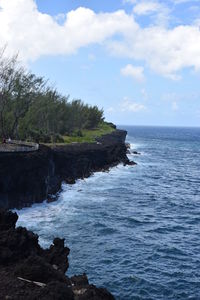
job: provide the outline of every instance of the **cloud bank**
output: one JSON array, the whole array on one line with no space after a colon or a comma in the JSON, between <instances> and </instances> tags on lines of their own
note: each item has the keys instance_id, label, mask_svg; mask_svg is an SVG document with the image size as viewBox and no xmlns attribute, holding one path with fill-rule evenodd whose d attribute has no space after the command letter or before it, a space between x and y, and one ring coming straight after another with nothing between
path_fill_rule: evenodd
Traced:
<instances>
[{"instance_id":1,"label":"cloud bank","mask_svg":"<svg viewBox=\"0 0 200 300\"><path fill-rule=\"evenodd\" d=\"M98 44L107 48L111 55L120 56L130 59L130 62L141 61L149 68L153 71L166 77L177 79L180 71L185 68L193 68L196 70L200 70L200 31L198 25L185 25L168 28L163 25L150 25L143 28L135 19L135 13L127 14L123 9L112 13L96 13L90 9L81 7L66 14L61 25L55 17L39 12L34 0L0 0L0 45L8 44L9 51L20 51L20 56L26 61L35 60L45 55L71 55L83 47L86 47L92 44ZM156 6L146 7L146 12L153 9L160 9ZM137 6L137 13L143 13L140 5L140 11Z\"/></svg>"}]
</instances>

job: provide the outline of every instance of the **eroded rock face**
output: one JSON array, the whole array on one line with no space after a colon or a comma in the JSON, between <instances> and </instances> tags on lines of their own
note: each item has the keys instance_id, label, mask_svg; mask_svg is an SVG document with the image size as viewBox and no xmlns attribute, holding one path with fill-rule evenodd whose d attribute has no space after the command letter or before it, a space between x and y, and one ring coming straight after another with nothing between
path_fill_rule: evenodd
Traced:
<instances>
[{"instance_id":1,"label":"eroded rock face","mask_svg":"<svg viewBox=\"0 0 200 300\"><path fill-rule=\"evenodd\" d=\"M0 292L1 299L22 300L37 300L39 299L46 300L111 300L115 298L105 289L99 289L89 284L86 274L70 278L64 275L69 266L68 262L69 248L64 245L64 239L55 238L49 249L42 249L38 243L38 236L23 227L15 228L16 222L18 217L16 213L8 212L10 211L0 210Z\"/></svg>"},{"instance_id":2,"label":"eroded rock face","mask_svg":"<svg viewBox=\"0 0 200 300\"><path fill-rule=\"evenodd\" d=\"M69 266L68 261L66 258L69 254L70 253L70 249L64 246L64 239L55 238L53 242L53 246L52 244L49 249L44 250L43 255L44 256L46 261L54 267L54 269L59 270L63 273L65 273L67 270Z\"/></svg>"},{"instance_id":3,"label":"eroded rock face","mask_svg":"<svg viewBox=\"0 0 200 300\"><path fill-rule=\"evenodd\" d=\"M49 195L56 194L61 188L61 184L64 180L68 183L74 183L77 178L86 178L92 173L96 171L106 170L110 167L116 165L121 162L125 164L129 162L126 153L126 144L125 146L126 131L121 130L117 130L112 133L104 136L98 139L97 143L85 144L75 144L51 147L41 146L39 150L35 152L19 153L0 153L0 207L5 208L21 208L48 199Z\"/></svg>"}]
</instances>

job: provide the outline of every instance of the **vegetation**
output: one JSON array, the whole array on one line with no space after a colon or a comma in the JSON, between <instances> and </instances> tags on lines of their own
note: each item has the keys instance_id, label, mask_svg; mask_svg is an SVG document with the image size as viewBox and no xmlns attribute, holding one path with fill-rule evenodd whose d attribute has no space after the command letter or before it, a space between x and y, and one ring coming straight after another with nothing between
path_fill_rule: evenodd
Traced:
<instances>
[{"instance_id":1,"label":"vegetation","mask_svg":"<svg viewBox=\"0 0 200 300\"><path fill-rule=\"evenodd\" d=\"M73 135L69 136L64 136L64 142L67 143L71 143L76 142L81 143L86 142L90 143L95 142L95 138L99 137L103 135L108 134L114 131L115 130L114 127L109 124L104 122L105 123L101 123L97 128L92 130L84 129L82 131L82 136L78 136L75 132Z\"/></svg>"},{"instance_id":2,"label":"vegetation","mask_svg":"<svg viewBox=\"0 0 200 300\"><path fill-rule=\"evenodd\" d=\"M18 63L17 56L9 58L5 58L5 49L0 51L0 138L8 138L49 143L54 142L63 143L88 141L92 142L96 136L113 131L112 127L104 122L103 110L98 109L98 107L85 104L80 100L75 100L69 101L69 96L62 96L56 89L49 85L48 81L27 71Z\"/></svg>"}]
</instances>

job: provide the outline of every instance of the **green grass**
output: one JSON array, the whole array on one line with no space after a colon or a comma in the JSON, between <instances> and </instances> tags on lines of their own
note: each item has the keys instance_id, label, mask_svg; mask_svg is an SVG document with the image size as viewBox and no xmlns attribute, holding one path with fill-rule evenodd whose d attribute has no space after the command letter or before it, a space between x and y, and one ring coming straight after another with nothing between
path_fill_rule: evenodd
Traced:
<instances>
[{"instance_id":1,"label":"green grass","mask_svg":"<svg viewBox=\"0 0 200 300\"><path fill-rule=\"evenodd\" d=\"M100 137L103 135L108 134L116 130L109 125L105 123L102 123L98 128L91 130L85 130L87 129L82 130L82 137L76 136L63 136L64 140L64 142L68 144L71 143L91 143L95 142L95 138Z\"/></svg>"}]
</instances>

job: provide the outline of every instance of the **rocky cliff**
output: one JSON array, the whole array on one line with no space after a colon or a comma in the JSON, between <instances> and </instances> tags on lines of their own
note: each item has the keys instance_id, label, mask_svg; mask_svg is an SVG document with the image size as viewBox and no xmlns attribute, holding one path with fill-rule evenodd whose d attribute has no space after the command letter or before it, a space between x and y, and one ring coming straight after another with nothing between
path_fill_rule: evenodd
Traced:
<instances>
[{"instance_id":1,"label":"rocky cliff","mask_svg":"<svg viewBox=\"0 0 200 300\"><path fill-rule=\"evenodd\" d=\"M93 172L107 169L112 166L116 165L121 162L125 164L129 162L126 153L126 144L125 146L126 131L117 130L112 133L99 138L96 143L86 144L74 144L50 147L40 145L39 151L24 153L0 153L0 207L7 208L19 208L30 205L33 203L40 202L48 198L49 195L56 194L61 188L62 182L74 183L75 179L88 177Z\"/></svg>"},{"instance_id":2,"label":"rocky cliff","mask_svg":"<svg viewBox=\"0 0 200 300\"><path fill-rule=\"evenodd\" d=\"M42 249L38 243L38 236L22 227L15 228L16 222L18 217L16 213L0 210L0 292L0 299L19 300L114 300L114 297L105 289L96 287L89 284L85 274L69 278L65 273L69 267L68 260L69 250L64 244L64 239L55 238L49 249Z\"/></svg>"}]
</instances>

